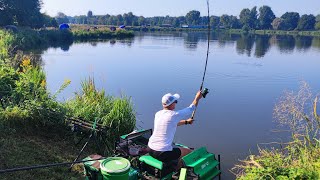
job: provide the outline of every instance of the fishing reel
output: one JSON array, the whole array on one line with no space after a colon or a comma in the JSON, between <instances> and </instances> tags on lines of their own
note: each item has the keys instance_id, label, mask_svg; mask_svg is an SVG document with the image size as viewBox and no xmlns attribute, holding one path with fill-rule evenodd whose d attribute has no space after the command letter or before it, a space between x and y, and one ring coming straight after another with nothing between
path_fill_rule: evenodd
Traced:
<instances>
[{"instance_id":1,"label":"fishing reel","mask_svg":"<svg viewBox=\"0 0 320 180\"><path fill-rule=\"evenodd\" d=\"M204 99L209 92L209 89L205 88L201 91L201 93L203 97Z\"/></svg>"}]
</instances>

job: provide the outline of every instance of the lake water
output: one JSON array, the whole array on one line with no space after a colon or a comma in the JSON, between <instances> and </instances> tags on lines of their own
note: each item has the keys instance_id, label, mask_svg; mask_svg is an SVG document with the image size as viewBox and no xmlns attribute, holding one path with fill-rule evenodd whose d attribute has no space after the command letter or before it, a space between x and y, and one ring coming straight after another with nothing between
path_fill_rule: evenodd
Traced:
<instances>
[{"instance_id":1,"label":"lake water","mask_svg":"<svg viewBox=\"0 0 320 180\"><path fill-rule=\"evenodd\" d=\"M320 91L319 74L320 60L320 39L309 37L277 36L248 36L221 34L220 35L212 34L210 40L210 52L206 76L204 84L210 91L206 98L200 101L195 117L195 123L190 126L179 127L176 134L175 141L197 148L205 145L210 152L221 155L223 175L224 179L232 179L236 178L228 171L233 165L251 153L256 153L258 145L264 147L263 143L278 141L285 141L286 135L270 132L278 127L272 116L274 105L285 90L298 90L300 81L306 81L315 93ZM178 93L182 96L176 108L184 108L190 104L201 83L206 58L207 44L207 36L205 32L179 32L175 33L165 32L157 32L153 33L138 33L132 40L114 40L102 42L80 43L74 43L68 48L59 49L51 48L44 52L42 56L47 77L48 88L53 92L57 91L65 79L70 79L73 83L58 97L62 101L72 97L74 92L80 90L80 82L90 76L95 78L95 82L98 88L104 88L109 95L120 96L124 94L131 97L137 113L137 127L146 129L153 128L153 119L156 112L161 109L161 97L168 92Z\"/></svg>"}]
</instances>

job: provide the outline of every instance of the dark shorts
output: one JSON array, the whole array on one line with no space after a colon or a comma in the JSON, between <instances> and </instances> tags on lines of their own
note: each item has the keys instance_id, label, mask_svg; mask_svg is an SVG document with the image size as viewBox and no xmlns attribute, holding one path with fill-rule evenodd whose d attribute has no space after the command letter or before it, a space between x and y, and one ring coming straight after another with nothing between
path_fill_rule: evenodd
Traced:
<instances>
[{"instance_id":1,"label":"dark shorts","mask_svg":"<svg viewBox=\"0 0 320 180\"><path fill-rule=\"evenodd\" d=\"M150 147L149 149L149 154L153 157L163 162L169 162L174 160L178 160L181 155L181 150L178 148L173 148L173 150L171 151L158 151L152 150Z\"/></svg>"}]
</instances>

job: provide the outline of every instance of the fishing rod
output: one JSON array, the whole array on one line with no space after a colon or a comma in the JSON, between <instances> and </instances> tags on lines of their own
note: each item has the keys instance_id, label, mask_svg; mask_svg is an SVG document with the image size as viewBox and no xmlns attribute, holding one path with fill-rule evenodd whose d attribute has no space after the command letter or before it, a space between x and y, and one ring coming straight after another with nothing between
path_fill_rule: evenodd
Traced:
<instances>
[{"instance_id":1,"label":"fishing rod","mask_svg":"<svg viewBox=\"0 0 320 180\"><path fill-rule=\"evenodd\" d=\"M208 93L209 93L209 89L205 88L203 90L203 86L205 78L207 67L208 60L209 56L210 38L210 22L209 5L209 0L207 0L207 10L208 18L207 16L208 20L208 36L207 34L208 38L207 47L206 59L204 71L201 84L200 86L200 90L203 97L205 98ZM197 108L197 104L195 108L195 109L192 114L191 119L194 119L194 115L195 115Z\"/></svg>"},{"instance_id":2,"label":"fishing rod","mask_svg":"<svg viewBox=\"0 0 320 180\"><path fill-rule=\"evenodd\" d=\"M24 167L15 168L7 169L0 170L0 174L4 173L8 173L13 172L27 170L37 169L51 167L58 166L62 166L66 165L82 163L87 162L101 160L106 159L106 157L102 157L102 158L86 160L77 161L69 162L55 163L49 164L39 165Z\"/></svg>"}]
</instances>

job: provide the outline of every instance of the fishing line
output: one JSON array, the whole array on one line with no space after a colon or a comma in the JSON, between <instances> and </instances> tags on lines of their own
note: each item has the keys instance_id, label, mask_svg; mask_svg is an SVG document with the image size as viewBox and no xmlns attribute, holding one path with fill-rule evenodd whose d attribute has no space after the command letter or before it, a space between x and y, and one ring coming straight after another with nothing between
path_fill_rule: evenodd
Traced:
<instances>
[{"instance_id":1,"label":"fishing line","mask_svg":"<svg viewBox=\"0 0 320 180\"><path fill-rule=\"evenodd\" d=\"M210 91L206 88L203 89L203 86L205 78L207 67L208 60L209 56L210 38L210 22L209 5L209 0L207 0L207 12L208 16L207 14L208 22L208 31L207 38L208 36L207 46L206 59L204 71L201 84L200 86L200 90L202 94L202 95L205 99L207 93ZM196 106L194 111L193 111L191 119L194 119L194 116L197 109L197 106Z\"/></svg>"}]
</instances>

